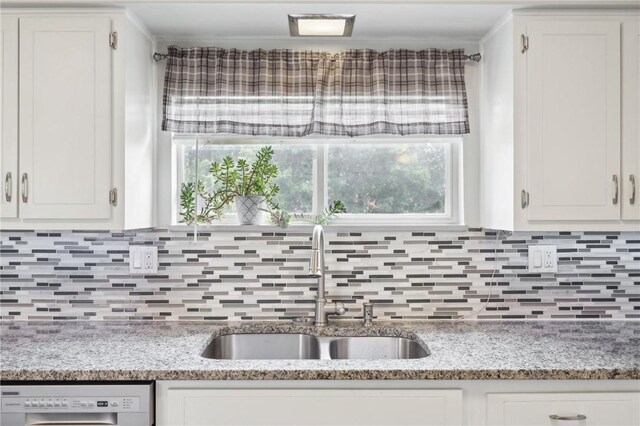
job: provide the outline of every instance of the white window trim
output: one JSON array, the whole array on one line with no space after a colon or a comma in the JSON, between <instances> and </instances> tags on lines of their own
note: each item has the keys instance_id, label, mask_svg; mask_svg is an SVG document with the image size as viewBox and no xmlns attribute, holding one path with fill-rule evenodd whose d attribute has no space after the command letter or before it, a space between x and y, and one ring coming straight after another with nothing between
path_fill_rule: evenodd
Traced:
<instances>
[{"instance_id":1,"label":"white window trim","mask_svg":"<svg viewBox=\"0 0 640 426\"><path fill-rule=\"evenodd\" d=\"M367 228L380 226L384 228L449 229L466 227L462 222L461 208L463 197L461 182L463 137L434 136L405 136L391 137L387 136L358 138L356 143L367 144L414 143L418 141L433 143L444 143L448 145L446 164L447 168L445 212L441 214L340 214L331 226L338 228L345 227L350 228L354 226ZM210 144L219 142L226 145L241 144L265 145L312 144L318 145L317 155L314 161L313 183L315 188L312 206L314 215L328 205L327 174L327 145L349 139L310 137L305 137L302 142L299 138L256 137L236 136L172 134L172 177L174 198L172 204L172 229L191 228L195 226L179 223L179 210L180 188L175 183L182 180L183 173L182 166L183 162L178 158L182 153L175 147L180 144L191 144L195 139ZM254 230L283 230L266 222L256 226L239 225L235 215L230 214L213 224L196 226L203 230L224 228ZM292 221L289 228L308 228L310 223L302 221ZM323 182L322 190L318 191L318 178Z\"/></svg>"}]
</instances>

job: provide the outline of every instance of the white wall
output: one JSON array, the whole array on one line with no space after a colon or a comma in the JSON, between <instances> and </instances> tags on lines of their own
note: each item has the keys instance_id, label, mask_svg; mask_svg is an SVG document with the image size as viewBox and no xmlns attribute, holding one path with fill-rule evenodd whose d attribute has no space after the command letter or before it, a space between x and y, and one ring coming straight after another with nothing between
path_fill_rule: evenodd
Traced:
<instances>
[{"instance_id":1,"label":"white wall","mask_svg":"<svg viewBox=\"0 0 640 426\"><path fill-rule=\"evenodd\" d=\"M124 191L126 210L125 222L128 228L148 227L149 224L158 223L154 219L154 206L156 202L155 153L155 136L156 120L154 114L154 106L156 102L155 81L154 82L155 65L152 56L156 42L143 25L130 16L126 26L126 34L122 38L125 51L125 116L125 159L127 163L125 168Z\"/></svg>"},{"instance_id":2,"label":"white wall","mask_svg":"<svg viewBox=\"0 0 640 426\"><path fill-rule=\"evenodd\" d=\"M480 146L480 196L481 225L493 229L513 229L514 223L513 209L514 203L514 156L513 141L514 137L513 116L514 112L513 61L513 20L507 19L498 24L481 42L481 52L483 56L483 71L481 75L481 95L482 101L481 112L482 122Z\"/></svg>"},{"instance_id":3,"label":"white wall","mask_svg":"<svg viewBox=\"0 0 640 426\"><path fill-rule=\"evenodd\" d=\"M479 49L479 42L475 40L418 40L414 39L336 40L312 40L302 39L280 40L262 39L258 40L236 39L219 39L215 40L168 40L158 41L157 51L165 54L169 45L177 45L182 47L201 46L213 46L225 48L252 49L260 48L267 49L281 48L319 50L334 52L351 48L369 48L380 50L395 48L402 48L418 50L428 48L464 48L467 53L476 53ZM471 134L464 136L463 161L463 182L464 200L461 200L461 215L465 224L474 227L479 225L479 158L480 154L479 121L479 98L480 64L468 61L466 69L466 76ZM157 164L158 168L157 181L157 226L165 226L172 223L172 207L177 205L177 196L172 189L172 181L174 174L170 133L159 130L162 117L162 102L165 62L161 61L156 66L158 86L158 139Z\"/></svg>"}]
</instances>

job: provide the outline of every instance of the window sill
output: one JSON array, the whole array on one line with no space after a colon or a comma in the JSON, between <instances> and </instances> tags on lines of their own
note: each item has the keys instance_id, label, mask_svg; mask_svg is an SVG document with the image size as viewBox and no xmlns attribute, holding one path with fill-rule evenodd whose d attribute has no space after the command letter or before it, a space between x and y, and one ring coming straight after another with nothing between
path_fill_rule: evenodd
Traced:
<instances>
[{"instance_id":1,"label":"window sill","mask_svg":"<svg viewBox=\"0 0 640 426\"><path fill-rule=\"evenodd\" d=\"M381 232L396 231L400 232L439 231L449 231L453 232L469 230L468 226L460 224L401 224L397 225L387 224L332 224L323 226L326 231L343 232ZM242 225L228 223L230 224L198 225L197 228L198 232L226 232L243 233L241 232L254 233L258 232L265 233L311 233L314 226L313 224L292 224L287 228L282 228L268 224L262 225ZM193 231L194 225L175 224L165 227L170 231L178 231L183 232Z\"/></svg>"}]
</instances>

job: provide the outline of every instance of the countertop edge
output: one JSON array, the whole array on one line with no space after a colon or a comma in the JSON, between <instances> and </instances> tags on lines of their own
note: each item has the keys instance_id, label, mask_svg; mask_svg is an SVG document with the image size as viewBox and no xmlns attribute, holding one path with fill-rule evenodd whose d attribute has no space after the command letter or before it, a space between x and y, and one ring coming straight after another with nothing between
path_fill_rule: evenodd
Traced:
<instances>
[{"instance_id":1,"label":"countertop edge","mask_svg":"<svg viewBox=\"0 0 640 426\"><path fill-rule=\"evenodd\" d=\"M476 370L458 371L452 370L427 370L423 371L409 370L262 370L229 370L223 371L191 370L177 371L97 370L85 371L81 370L49 371L25 370L0 371L0 381L40 380L63 381L82 381L86 380L107 381L136 380L636 380L640 379L640 369L595 369L591 370Z\"/></svg>"}]
</instances>

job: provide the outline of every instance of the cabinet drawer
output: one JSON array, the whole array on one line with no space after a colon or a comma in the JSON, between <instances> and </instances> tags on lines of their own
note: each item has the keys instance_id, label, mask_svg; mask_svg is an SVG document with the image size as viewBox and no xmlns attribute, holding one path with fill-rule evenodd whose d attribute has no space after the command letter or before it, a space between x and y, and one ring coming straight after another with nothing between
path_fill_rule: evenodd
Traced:
<instances>
[{"instance_id":1,"label":"cabinet drawer","mask_svg":"<svg viewBox=\"0 0 640 426\"><path fill-rule=\"evenodd\" d=\"M382 426L411 425L448 426L461 425L462 390L386 389L373 390L357 389L169 389L167 403L158 419L159 426L197 425L218 426L247 426L252 425L303 426L318 425L335 426L378 425Z\"/></svg>"},{"instance_id":2,"label":"cabinet drawer","mask_svg":"<svg viewBox=\"0 0 640 426\"><path fill-rule=\"evenodd\" d=\"M640 393L630 392L611 392L609 393L527 393L487 394L487 425L523 426L640 426Z\"/></svg>"}]
</instances>

